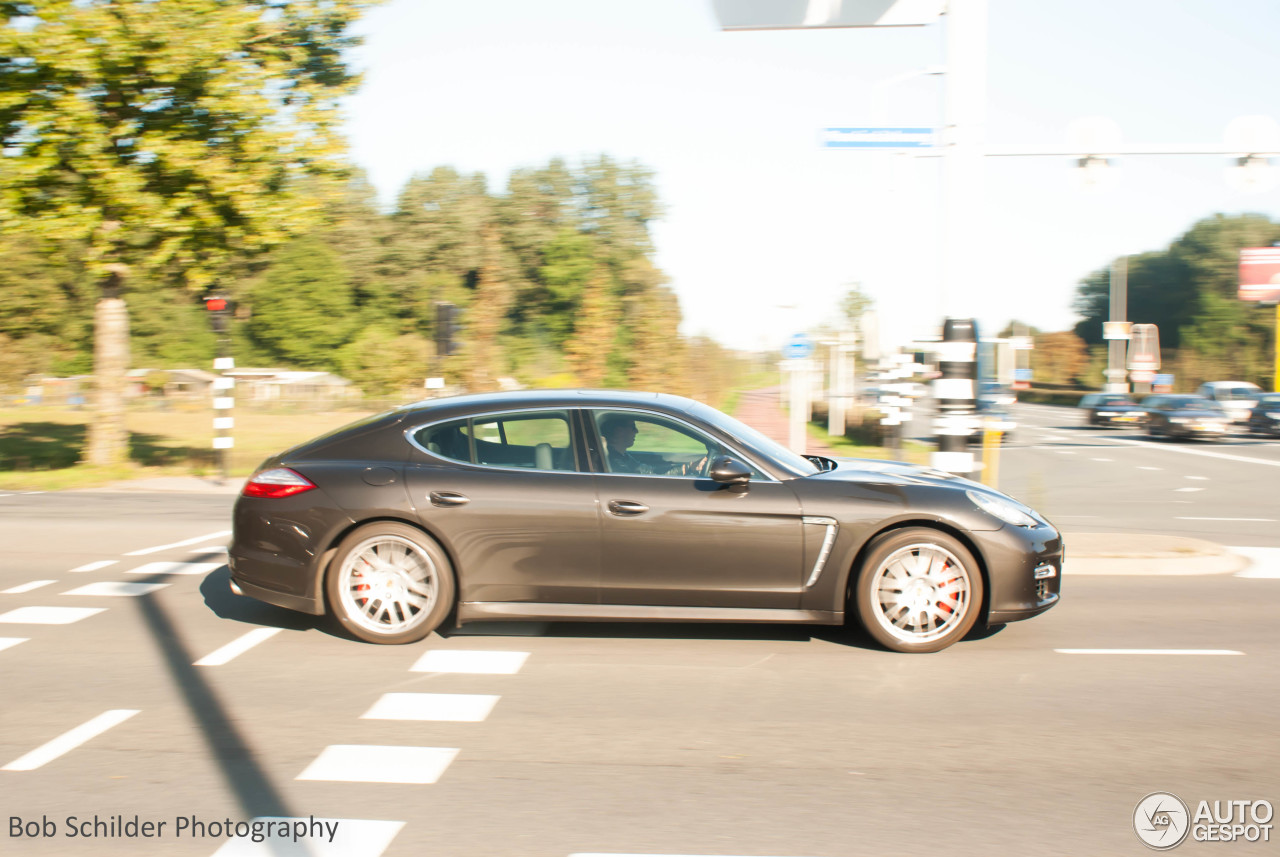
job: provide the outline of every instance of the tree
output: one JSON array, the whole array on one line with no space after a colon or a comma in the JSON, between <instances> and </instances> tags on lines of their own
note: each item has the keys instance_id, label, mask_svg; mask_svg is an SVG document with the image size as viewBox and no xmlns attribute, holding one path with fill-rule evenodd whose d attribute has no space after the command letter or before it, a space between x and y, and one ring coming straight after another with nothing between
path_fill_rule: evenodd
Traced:
<instances>
[{"instance_id":1,"label":"tree","mask_svg":"<svg viewBox=\"0 0 1280 857\"><path fill-rule=\"evenodd\" d=\"M856 331L861 331L861 320L864 314L872 309L875 300L867 294L860 283L849 283L845 295L841 298L839 309L842 316L849 329Z\"/></svg>"},{"instance_id":2,"label":"tree","mask_svg":"<svg viewBox=\"0 0 1280 857\"><path fill-rule=\"evenodd\" d=\"M482 264L474 297L467 310L466 381L468 388L474 391L497 389L497 380L504 367L497 340L505 328L513 294L508 279L512 263L505 256L494 227L487 226L482 229Z\"/></svg>"},{"instance_id":3,"label":"tree","mask_svg":"<svg viewBox=\"0 0 1280 857\"><path fill-rule=\"evenodd\" d=\"M1034 347L1030 356L1030 367L1035 378L1042 383L1066 386L1076 384L1089 365L1089 354L1084 341L1074 333L1067 331L1038 334L1034 336Z\"/></svg>"},{"instance_id":4,"label":"tree","mask_svg":"<svg viewBox=\"0 0 1280 857\"><path fill-rule=\"evenodd\" d=\"M608 361L615 342L617 323L620 316L619 306L606 272L598 269L590 278L584 291L576 317L573 334L566 344L566 355L570 368L581 385L587 387L602 387L608 371Z\"/></svg>"},{"instance_id":5,"label":"tree","mask_svg":"<svg viewBox=\"0 0 1280 857\"><path fill-rule=\"evenodd\" d=\"M351 339L357 323L352 288L341 262L327 247L314 237L295 240L274 253L271 265L249 292L252 314L247 325L249 335L271 356L286 363L313 369L338 370L340 359L336 351Z\"/></svg>"},{"instance_id":6,"label":"tree","mask_svg":"<svg viewBox=\"0 0 1280 857\"><path fill-rule=\"evenodd\" d=\"M0 3L8 24L0 27L0 137L6 167L0 171L0 230L46 246L62 242L81 243L88 277L102 289L96 315L98 415L90 422L88 457L93 464L113 464L125 455L122 390L127 357L125 298L132 274L142 274L157 287L184 287L198 293L215 283L234 258L255 254L308 227L318 208L302 178L334 175L342 171L339 102L357 83L344 64L342 52L355 43L345 32L368 0L22 0Z\"/></svg>"}]
</instances>

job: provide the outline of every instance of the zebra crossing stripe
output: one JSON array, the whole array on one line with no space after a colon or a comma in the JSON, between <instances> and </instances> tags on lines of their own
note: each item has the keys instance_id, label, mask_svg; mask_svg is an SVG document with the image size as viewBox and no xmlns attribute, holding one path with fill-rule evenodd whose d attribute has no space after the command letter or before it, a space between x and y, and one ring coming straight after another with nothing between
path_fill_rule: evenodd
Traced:
<instances>
[{"instance_id":1,"label":"zebra crossing stripe","mask_svg":"<svg viewBox=\"0 0 1280 857\"><path fill-rule=\"evenodd\" d=\"M411 672L479 674L517 674L529 656L529 652L501 651L434 650L429 650L410 668Z\"/></svg>"},{"instance_id":2,"label":"zebra crossing stripe","mask_svg":"<svg viewBox=\"0 0 1280 857\"><path fill-rule=\"evenodd\" d=\"M383 695L360 719L422 721L479 722L485 720L499 699L496 695L447 694L427 693L388 693Z\"/></svg>"},{"instance_id":3,"label":"zebra crossing stripe","mask_svg":"<svg viewBox=\"0 0 1280 857\"><path fill-rule=\"evenodd\" d=\"M128 571L129 574L158 574L187 575L206 574L225 565L225 563L211 562L194 563L175 561L158 561L148 563Z\"/></svg>"},{"instance_id":4,"label":"zebra crossing stripe","mask_svg":"<svg viewBox=\"0 0 1280 857\"><path fill-rule=\"evenodd\" d=\"M296 780L422 784L434 784L453 761L459 750L455 748L373 745L330 745L298 776Z\"/></svg>"},{"instance_id":5,"label":"zebra crossing stripe","mask_svg":"<svg viewBox=\"0 0 1280 857\"><path fill-rule=\"evenodd\" d=\"M104 581L82 586L63 593L63 595L80 596L132 597L146 595L170 585L166 583L133 583L110 581Z\"/></svg>"},{"instance_id":6,"label":"zebra crossing stripe","mask_svg":"<svg viewBox=\"0 0 1280 857\"><path fill-rule=\"evenodd\" d=\"M236 837L224 844L214 853L213 857L379 857L403 827L405 822L359 819L272 817L256 817L249 824L275 825L287 824L290 831L306 829L309 835L295 840L291 832L284 837L275 835L255 844L250 837ZM335 830L332 840L328 840L326 830ZM296 825L307 825L303 829Z\"/></svg>"}]
</instances>

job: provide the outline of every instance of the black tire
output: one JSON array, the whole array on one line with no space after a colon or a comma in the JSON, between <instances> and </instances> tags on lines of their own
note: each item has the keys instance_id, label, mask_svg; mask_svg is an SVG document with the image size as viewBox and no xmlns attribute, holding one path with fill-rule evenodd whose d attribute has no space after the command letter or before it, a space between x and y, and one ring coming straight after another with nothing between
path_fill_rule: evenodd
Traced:
<instances>
[{"instance_id":1,"label":"black tire","mask_svg":"<svg viewBox=\"0 0 1280 857\"><path fill-rule=\"evenodd\" d=\"M330 611L346 631L364 641L382 644L405 644L423 639L443 622L453 609L456 590L453 569L444 551L433 539L411 526L393 522L379 522L358 528L342 540L327 571L325 585Z\"/></svg>"},{"instance_id":2,"label":"black tire","mask_svg":"<svg viewBox=\"0 0 1280 857\"><path fill-rule=\"evenodd\" d=\"M870 545L859 573L854 594L858 618L869 634L880 644L893 651L908 653L937 652L964 638L974 626L982 609L984 583L980 567L969 550L954 537L922 526L888 532L876 537Z\"/></svg>"}]
</instances>

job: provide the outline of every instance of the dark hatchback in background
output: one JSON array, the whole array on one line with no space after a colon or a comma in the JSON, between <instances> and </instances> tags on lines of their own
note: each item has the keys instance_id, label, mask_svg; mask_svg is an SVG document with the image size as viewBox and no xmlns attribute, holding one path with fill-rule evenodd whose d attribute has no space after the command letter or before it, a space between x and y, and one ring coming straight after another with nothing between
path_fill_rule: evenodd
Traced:
<instances>
[{"instance_id":1,"label":"dark hatchback in background","mask_svg":"<svg viewBox=\"0 0 1280 857\"><path fill-rule=\"evenodd\" d=\"M1176 394L1161 394L1145 397L1141 405L1146 412L1144 419L1148 435L1153 437L1217 439L1227 435L1231 427L1231 418L1218 402L1199 396Z\"/></svg>"},{"instance_id":2,"label":"dark hatchback in background","mask_svg":"<svg viewBox=\"0 0 1280 857\"><path fill-rule=\"evenodd\" d=\"M1274 436L1280 436L1280 393L1268 393L1260 395L1256 404L1250 411L1247 423L1248 430L1253 433Z\"/></svg>"},{"instance_id":3,"label":"dark hatchback in background","mask_svg":"<svg viewBox=\"0 0 1280 857\"><path fill-rule=\"evenodd\" d=\"M449 619L459 624L480 620L713 621L842 624L850 612L884 647L905 652L939 651L964 637L976 624L993 625L1034 617L1058 602L1064 546L1057 530L1030 508L990 488L952 475L901 463L803 457L707 405L669 395L606 391L533 391L441 398L372 416L264 461L236 503L229 561L234 589L267 602L316 615L331 612L353 635L371 642L404 643L420 639Z\"/></svg>"},{"instance_id":4,"label":"dark hatchback in background","mask_svg":"<svg viewBox=\"0 0 1280 857\"><path fill-rule=\"evenodd\" d=\"M1120 393L1094 393L1084 396L1080 401L1078 407L1082 410L1086 424L1090 426L1126 426L1141 425L1146 411L1128 395Z\"/></svg>"}]
</instances>

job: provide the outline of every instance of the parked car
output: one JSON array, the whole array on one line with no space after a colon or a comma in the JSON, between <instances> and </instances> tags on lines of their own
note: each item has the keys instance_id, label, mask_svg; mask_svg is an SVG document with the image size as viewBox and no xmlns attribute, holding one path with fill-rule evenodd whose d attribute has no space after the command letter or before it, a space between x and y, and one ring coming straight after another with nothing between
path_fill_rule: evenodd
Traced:
<instances>
[{"instance_id":1,"label":"parked car","mask_svg":"<svg viewBox=\"0 0 1280 857\"><path fill-rule=\"evenodd\" d=\"M1250 412L1257 403L1262 391L1258 386L1250 382L1232 381L1220 381L1218 382L1206 382L1197 389L1197 395L1213 400L1221 405L1235 423L1248 423Z\"/></svg>"},{"instance_id":2,"label":"parked car","mask_svg":"<svg viewBox=\"0 0 1280 857\"><path fill-rule=\"evenodd\" d=\"M1142 424L1145 412L1129 395L1121 393L1092 393L1084 396L1080 401L1078 407L1083 411L1086 424L1090 426L1100 426L1113 425L1125 426Z\"/></svg>"},{"instance_id":3,"label":"parked car","mask_svg":"<svg viewBox=\"0 0 1280 857\"><path fill-rule=\"evenodd\" d=\"M1009 386L993 381L982 381L978 383L977 402L992 405L1007 406L1017 403L1017 393Z\"/></svg>"},{"instance_id":4,"label":"parked car","mask_svg":"<svg viewBox=\"0 0 1280 857\"><path fill-rule=\"evenodd\" d=\"M1280 393L1267 393L1260 396L1255 406L1251 409L1248 421L1248 427L1250 431L1255 433L1274 436L1280 436Z\"/></svg>"},{"instance_id":5,"label":"parked car","mask_svg":"<svg viewBox=\"0 0 1280 857\"><path fill-rule=\"evenodd\" d=\"M901 652L936 652L963 638L971 629L1035 617L1058 602L1064 544L1058 531L1038 513L1001 492L940 471L894 462L801 456L729 416L692 400L663 394L574 390L482 394L432 400L372 416L268 458L249 479L235 505L229 563L234 591L316 616L329 611L356 638L380 644L419 640L451 618L459 625L482 620L720 621L843 624L851 615L883 646Z\"/></svg>"},{"instance_id":6,"label":"parked car","mask_svg":"<svg viewBox=\"0 0 1280 857\"><path fill-rule=\"evenodd\" d=\"M1229 432L1231 421L1225 410L1215 401L1199 396L1180 394L1159 394L1144 398L1142 406L1146 412L1145 421L1148 435L1153 437L1164 436L1175 438L1221 438Z\"/></svg>"}]
</instances>

